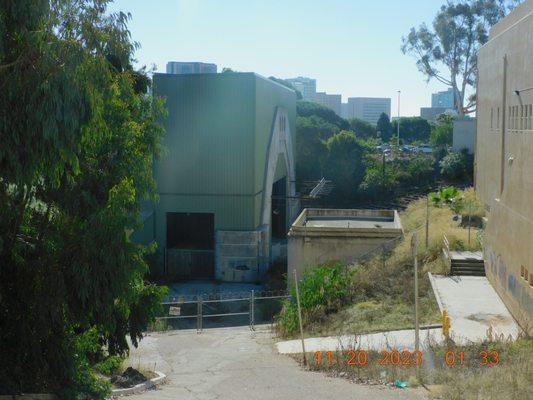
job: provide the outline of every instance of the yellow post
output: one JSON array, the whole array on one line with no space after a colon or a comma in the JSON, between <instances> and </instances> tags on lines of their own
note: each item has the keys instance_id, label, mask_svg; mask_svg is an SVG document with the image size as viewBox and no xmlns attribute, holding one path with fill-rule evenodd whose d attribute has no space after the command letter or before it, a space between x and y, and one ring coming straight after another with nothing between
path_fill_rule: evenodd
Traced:
<instances>
[{"instance_id":1,"label":"yellow post","mask_svg":"<svg viewBox=\"0 0 533 400\"><path fill-rule=\"evenodd\" d=\"M450 318L447 313L445 309L443 309L442 314L442 322L443 328L442 326L443 335L447 338L445 339L449 339L449 331L451 322Z\"/></svg>"}]
</instances>

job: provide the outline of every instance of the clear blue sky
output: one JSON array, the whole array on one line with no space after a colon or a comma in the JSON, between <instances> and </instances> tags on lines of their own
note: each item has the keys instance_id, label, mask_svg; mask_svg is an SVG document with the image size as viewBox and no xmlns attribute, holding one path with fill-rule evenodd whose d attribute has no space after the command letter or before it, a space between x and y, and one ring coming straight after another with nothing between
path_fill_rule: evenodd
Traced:
<instances>
[{"instance_id":1,"label":"clear blue sky","mask_svg":"<svg viewBox=\"0 0 533 400\"><path fill-rule=\"evenodd\" d=\"M158 71L164 72L167 60L215 62L219 68L228 67L238 71L252 71L268 77L272 75L282 78L305 76L317 79L317 90L342 95L343 101L352 96L392 97L392 116L397 114L397 90L401 90L401 116L419 115L419 107L430 106L431 92L447 89L433 80L428 85L424 77L416 68L414 59L401 53L401 38L408 33L410 28L423 22L430 23L444 0L116 0L111 9L131 12L132 16L130 27L132 38L142 44L136 55L140 65L156 65Z\"/></svg>"}]
</instances>

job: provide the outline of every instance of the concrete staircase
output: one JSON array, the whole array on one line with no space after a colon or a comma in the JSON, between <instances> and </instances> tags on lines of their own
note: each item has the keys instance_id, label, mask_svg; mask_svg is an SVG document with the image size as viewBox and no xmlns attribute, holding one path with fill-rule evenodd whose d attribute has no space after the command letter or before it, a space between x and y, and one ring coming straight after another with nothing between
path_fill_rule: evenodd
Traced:
<instances>
[{"instance_id":1,"label":"concrete staircase","mask_svg":"<svg viewBox=\"0 0 533 400\"><path fill-rule=\"evenodd\" d=\"M450 251L451 275L470 276L485 276L484 260L483 260L481 252L459 251Z\"/></svg>"}]
</instances>

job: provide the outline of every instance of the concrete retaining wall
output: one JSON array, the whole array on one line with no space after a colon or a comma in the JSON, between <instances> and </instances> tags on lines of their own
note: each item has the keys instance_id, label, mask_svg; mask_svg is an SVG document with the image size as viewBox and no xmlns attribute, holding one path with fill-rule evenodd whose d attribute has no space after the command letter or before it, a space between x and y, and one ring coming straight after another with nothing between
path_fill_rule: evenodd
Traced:
<instances>
[{"instance_id":1,"label":"concrete retaining wall","mask_svg":"<svg viewBox=\"0 0 533 400\"><path fill-rule=\"evenodd\" d=\"M474 154L475 150L476 136L476 119L465 119L463 120L455 120L453 124L453 150L457 152L467 149L469 154Z\"/></svg>"},{"instance_id":2,"label":"concrete retaining wall","mask_svg":"<svg viewBox=\"0 0 533 400\"><path fill-rule=\"evenodd\" d=\"M268 249L267 236L265 231L216 231L216 249L215 276L217 280L229 282L255 282L265 273L268 267Z\"/></svg>"}]
</instances>

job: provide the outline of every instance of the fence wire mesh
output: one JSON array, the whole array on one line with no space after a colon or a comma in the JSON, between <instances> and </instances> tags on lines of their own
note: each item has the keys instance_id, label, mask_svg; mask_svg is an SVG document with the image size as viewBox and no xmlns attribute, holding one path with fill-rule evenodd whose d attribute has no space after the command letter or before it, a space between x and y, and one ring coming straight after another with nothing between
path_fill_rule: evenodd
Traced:
<instances>
[{"instance_id":1,"label":"fence wire mesh","mask_svg":"<svg viewBox=\"0 0 533 400\"><path fill-rule=\"evenodd\" d=\"M158 329L196 329L199 334L204 328L248 325L252 331L256 324L272 323L275 315L281 310L283 300L291 297L286 290L251 290L253 291L226 292L171 296L163 302L163 314L157 318L159 324Z\"/></svg>"}]
</instances>

